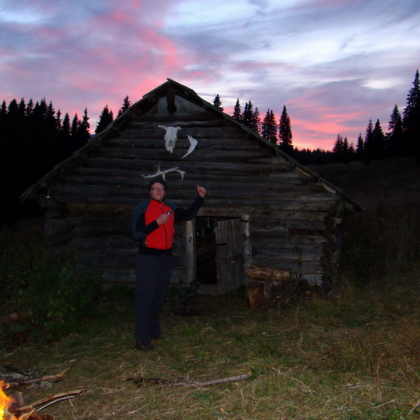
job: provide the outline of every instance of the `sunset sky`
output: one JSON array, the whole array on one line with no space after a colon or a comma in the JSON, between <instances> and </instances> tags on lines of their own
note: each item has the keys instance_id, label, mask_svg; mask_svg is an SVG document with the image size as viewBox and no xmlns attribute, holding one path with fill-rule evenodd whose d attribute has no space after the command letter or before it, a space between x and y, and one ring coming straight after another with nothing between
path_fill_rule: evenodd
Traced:
<instances>
[{"instance_id":1,"label":"sunset sky","mask_svg":"<svg viewBox=\"0 0 420 420\"><path fill-rule=\"evenodd\" d=\"M264 118L267 109L272 109L278 119L285 105L291 120L294 146L331 149L339 133L355 144L359 133L364 134L369 120L380 120L384 132L388 132L388 123L393 107L397 104L402 113L417 69L420 69L420 2L416 0L175 0L0 0L0 100L24 99L38 101L44 98L72 118L77 111L80 118L87 107L93 134L100 114L107 103L116 115L126 95L133 102L170 78L191 88L200 96L210 102L219 94L226 112L231 115L238 97L243 107L250 100Z\"/></svg>"}]
</instances>

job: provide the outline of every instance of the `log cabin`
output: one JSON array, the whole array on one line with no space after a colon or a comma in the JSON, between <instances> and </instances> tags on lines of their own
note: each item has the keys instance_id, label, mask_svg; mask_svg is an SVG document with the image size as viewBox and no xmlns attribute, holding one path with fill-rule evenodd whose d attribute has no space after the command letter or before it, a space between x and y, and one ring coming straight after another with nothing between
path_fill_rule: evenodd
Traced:
<instances>
[{"instance_id":1,"label":"log cabin","mask_svg":"<svg viewBox=\"0 0 420 420\"><path fill-rule=\"evenodd\" d=\"M131 237L131 215L136 204L148 197L147 185L152 177L163 173L168 186L167 199L182 207L187 207L195 197L197 184L205 186L208 192L203 206L194 220L176 224L172 283L188 285L194 280L200 283L199 293L219 295L238 288L252 279L285 281L291 279L306 280L309 284L324 285L334 279L343 245L343 222L345 215L361 209L344 192L282 152L277 145L269 142L198 96L192 89L169 79L133 105L68 159L59 164L21 196L22 201L36 198L45 210L45 245L53 259L74 259L76 264L98 270L104 288L114 284L135 285L137 243Z\"/></svg>"}]
</instances>

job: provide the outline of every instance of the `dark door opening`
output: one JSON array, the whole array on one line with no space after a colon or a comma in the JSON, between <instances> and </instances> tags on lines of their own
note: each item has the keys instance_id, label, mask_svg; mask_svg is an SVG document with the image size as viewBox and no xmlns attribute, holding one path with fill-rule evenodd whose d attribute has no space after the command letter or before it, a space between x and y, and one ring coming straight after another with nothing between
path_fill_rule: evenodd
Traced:
<instances>
[{"instance_id":1,"label":"dark door opening","mask_svg":"<svg viewBox=\"0 0 420 420\"><path fill-rule=\"evenodd\" d=\"M196 261L197 279L201 284L216 285L217 281L216 245L216 237L214 229L216 225L216 219L209 217L196 217Z\"/></svg>"}]
</instances>

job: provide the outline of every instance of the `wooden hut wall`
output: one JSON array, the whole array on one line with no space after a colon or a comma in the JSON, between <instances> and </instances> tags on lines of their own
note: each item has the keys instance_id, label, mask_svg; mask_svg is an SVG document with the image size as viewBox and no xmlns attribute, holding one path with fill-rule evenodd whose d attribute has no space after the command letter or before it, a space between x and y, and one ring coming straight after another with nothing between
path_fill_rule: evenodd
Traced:
<instances>
[{"instance_id":1,"label":"wooden hut wall","mask_svg":"<svg viewBox=\"0 0 420 420\"><path fill-rule=\"evenodd\" d=\"M73 255L79 264L88 264L102 272L104 282L117 283L132 283L135 277L136 255L136 244L131 237L131 215L135 204L148 197L146 176L156 173L159 165L161 170L177 167L186 173L183 181L179 172L169 172L166 177L168 185L167 198L184 207L189 205L196 195L196 184L207 186L208 194L199 215L217 218L245 218L249 224L249 251L244 260L245 265L253 264L267 267L291 269L293 273L312 281L320 281L327 265L331 262L334 251L334 225L329 212L338 198L292 167L289 162L276 155L275 150L217 113L195 106L172 115L161 113L158 107L148 113L132 111L126 123L102 136L98 145L79 157L71 170L62 173L60 182L49 191L47 198L49 210L46 223L46 242L54 256L60 257ZM175 265L173 280L177 281L185 276L185 229L183 223L177 223L176 244L174 249ZM173 154L167 151L163 140L165 132L159 125L181 127ZM188 134L199 141L195 151L183 159L190 145ZM183 104L188 101L178 98Z\"/></svg>"}]
</instances>

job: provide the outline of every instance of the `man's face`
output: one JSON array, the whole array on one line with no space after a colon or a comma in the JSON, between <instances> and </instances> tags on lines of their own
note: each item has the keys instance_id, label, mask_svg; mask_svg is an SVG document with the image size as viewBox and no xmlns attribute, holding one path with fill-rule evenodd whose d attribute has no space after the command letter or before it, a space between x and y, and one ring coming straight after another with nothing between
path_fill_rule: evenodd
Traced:
<instances>
[{"instance_id":1,"label":"man's face","mask_svg":"<svg viewBox=\"0 0 420 420\"><path fill-rule=\"evenodd\" d=\"M150 189L150 194L151 198L157 201L161 202L164 200L166 193L165 189L163 185L157 182L153 184Z\"/></svg>"}]
</instances>

